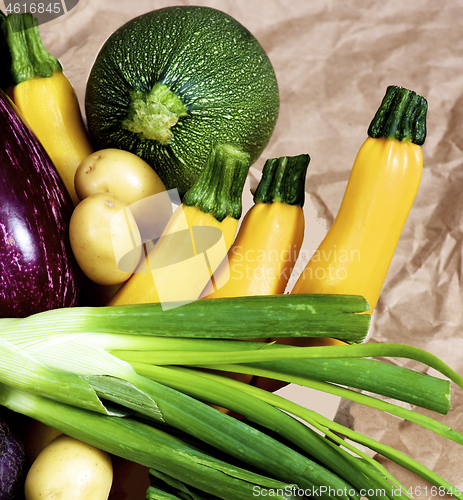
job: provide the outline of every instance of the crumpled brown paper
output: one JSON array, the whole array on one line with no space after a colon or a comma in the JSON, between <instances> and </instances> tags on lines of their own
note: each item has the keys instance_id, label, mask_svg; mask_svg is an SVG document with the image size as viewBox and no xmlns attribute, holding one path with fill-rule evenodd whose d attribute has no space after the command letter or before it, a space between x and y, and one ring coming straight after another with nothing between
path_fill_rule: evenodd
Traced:
<instances>
[{"instance_id":1,"label":"crumpled brown paper","mask_svg":"<svg viewBox=\"0 0 463 500\"><path fill-rule=\"evenodd\" d=\"M77 7L63 17L40 27L46 48L59 58L83 105L86 79L93 60L106 37L124 22L143 12L170 5L206 5L226 11L247 27L259 40L273 63L280 86L281 104L279 119L272 140L255 166L258 174L266 158L307 153L312 157L307 178L306 231L303 258L297 266L299 270L317 247L338 210L354 158L365 138L367 128L389 84L401 85L417 92L429 101L428 136L424 145L424 170L420 189L399 243L373 318L369 341L405 343L423 348L440 357L459 373L463 375L463 286L463 39L461 29L463 21L463 2L459 0L374 1L370 0L288 0L146 1L81 0ZM399 449L426 465L463 490L463 447L389 415L342 401L336 419ZM435 498L429 484L386 461L386 465L400 481L412 487L417 498ZM452 385L453 408L447 417L432 415L463 433L463 391ZM424 369L419 364L400 359L393 362L416 369ZM310 407L312 403L301 395L302 403Z\"/></svg>"}]
</instances>

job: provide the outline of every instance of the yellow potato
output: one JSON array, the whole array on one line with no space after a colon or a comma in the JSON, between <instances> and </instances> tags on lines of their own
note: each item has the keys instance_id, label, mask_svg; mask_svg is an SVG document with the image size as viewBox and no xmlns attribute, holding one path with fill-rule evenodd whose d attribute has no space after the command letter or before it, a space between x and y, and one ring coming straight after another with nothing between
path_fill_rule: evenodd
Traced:
<instances>
[{"instance_id":1,"label":"yellow potato","mask_svg":"<svg viewBox=\"0 0 463 500\"><path fill-rule=\"evenodd\" d=\"M137 156L127 151L116 149L104 149L91 154L80 164L75 173L75 187L78 198L82 200L91 195L100 192L113 193L129 205L146 197L165 191L165 187L159 176L147 163Z\"/></svg>"},{"instance_id":2,"label":"yellow potato","mask_svg":"<svg viewBox=\"0 0 463 500\"><path fill-rule=\"evenodd\" d=\"M107 193L96 193L82 200L74 210L70 222L69 233L71 246L75 257L82 270L90 280L100 285L116 285L125 281L130 277L140 261L142 253L141 237L134 217L124 201L113 194Z\"/></svg>"},{"instance_id":3,"label":"yellow potato","mask_svg":"<svg viewBox=\"0 0 463 500\"><path fill-rule=\"evenodd\" d=\"M42 500L50 498L57 500L107 500L109 495L113 479L113 471L111 459L109 454L92 446L83 443L66 435L60 435L44 448L32 465L26 477L24 493L26 500Z\"/></svg>"}]
</instances>

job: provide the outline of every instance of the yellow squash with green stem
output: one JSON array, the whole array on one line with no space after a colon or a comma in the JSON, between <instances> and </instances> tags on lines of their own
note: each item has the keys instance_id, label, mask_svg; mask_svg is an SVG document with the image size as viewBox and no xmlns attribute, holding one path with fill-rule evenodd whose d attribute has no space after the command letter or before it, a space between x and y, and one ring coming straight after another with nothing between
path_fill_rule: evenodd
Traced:
<instances>
[{"instance_id":1,"label":"yellow squash with green stem","mask_svg":"<svg viewBox=\"0 0 463 500\"><path fill-rule=\"evenodd\" d=\"M239 147L229 144L221 144L213 147L199 180L184 196L181 204L174 212L161 235L133 275L129 278L109 301L108 305L189 301L198 299L214 271L218 268L234 240L242 210L242 192L249 168L249 155ZM206 254L209 258L207 275L204 272L204 260ZM198 259L197 264L193 262L194 257Z\"/></svg>"},{"instance_id":2,"label":"yellow squash with green stem","mask_svg":"<svg viewBox=\"0 0 463 500\"><path fill-rule=\"evenodd\" d=\"M310 158L307 154L294 157L284 157L268 160L264 165L261 179L254 195L254 204L244 217L236 238L221 269L214 275L215 283L225 283L210 294L211 286L204 291L205 298L234 297L257 295L272 295L284 293L289 278L303 242L305 226L303 208L305 193L305 177Z\"/></svg>"},{"instance_id":3,"label":"yellow squash with green stem","mask_svg":"<svg viewBox=\"0 0 463 500\"><path fill-rule=\"evenodd\" d=\"M401 234L419 187L423 165L422 148L426 135L426 123L427 103L425 99L414 92L397 86L390 86L368 130L368 137L360 149L354 163L339 211L324 239L306 266L291 293L352 294L362 295L369 302L370 314L374 311L394 253Z\"/></svg>"},{"instance_id":4,"label":"yellow squash with green stem","mask_svg":"<svg viewBox=\"0 0 463 500\"><path fill-rule=\"evenodd\" d=\"M9 93L25 121L40 141L50 157L75 205L79 202L74 186L74 176L78 166L94 150L84 124L76 94L69 80L63 73L60 62L48 53L42 44L36 19L30 14L9 14L2 25L11 55L11 74L14 81Z\"/></svg>"}]
</instances>

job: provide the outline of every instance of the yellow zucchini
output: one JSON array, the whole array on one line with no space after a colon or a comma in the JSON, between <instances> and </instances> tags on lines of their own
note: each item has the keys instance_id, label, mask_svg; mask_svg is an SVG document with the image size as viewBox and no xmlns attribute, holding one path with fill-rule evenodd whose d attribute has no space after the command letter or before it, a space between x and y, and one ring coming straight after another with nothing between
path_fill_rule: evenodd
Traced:
<instances>
[{"instance_id":1,"label":"yellow zucchini","mask_svg":"<svg viewBox=\"0 0 463 500\"><path fill-rule=\"evenodd\" d=\"M232 297L258 295L283 294L303 241L305 223L303 209L305 190L305 176L310 159L308 155L301 155L296 157L285 157L269 160L265 163L261 179L254 196L254 204L244 217L236 238L221 269L214 275L215 283L227 282L210 294L211 286L204 291L205 298Z\"/></svg>"},{"instance_id":2,"label":"yellow zucchini","mask_svg":"<svg viewBox=\"0 0 463 500\"><path fill-rule=\"evenodd\" d=\"M353 166L339 211L326 236L305 267L290 293L340 294L361 295L369 302L370 310L366 312L371 314L375 307L393 255L419 186L422 170L422 145L425 141L427 102L414 92L392 85L387 90L384 98L368 129L368 137L360 149ZM338 339L318 337L301 339L271 339L278 342L299 346L322 346L344 344ZM283 384L268 379L255 377L253 384L270 391L278 390Z\"/></svg>"},{"instance_id":3,"label":"yellow zucchini","mask_svg":"<svg viewBox=\"0 0 463 500\"><path fill-rule=\"evenodd\" d=\"M61 178L75 205L79 202L74 187L74 176L78 166L93 150L81 113L76 94L69 80L63 73L59 61L47 52L41 41L36 19L31 14L10 14L3 23L7 31L7 40L12 59L11 70L13 85L9 93L25 121L40 141L53 162Z\"/></svg>"},{"instance_id":4,"label":"yellow zucchini","mask_svg":"<svg viewBox=\"0 0 463 500\"><path fill-rule=\"evenodd\" d=\"M184 195L183 202L175 211L159 239L135 272L122 286L107 305L121 305L125 304L186 301L197 300L214 271L223 259L234 240L242 208L242 192L249 168L249 155L239 148L229 144L214 146L209 156L204 169L197 183ZM210 261L214 262L205 276L203 267L192 264L191 258L204 259L205 249ZM219 235L223 237L213 249L208 249L207 238ZM207 235L198 231L198 228L217 228L217 232L209 231Z\"/></svg>"},{"instance_id":5,"label":"yellow zucchini","mask_svg":"<svg viewBox=\"0 0 463 500\"><path fill-rule=\"evenodd\" d=\"M418 190L423 168L422 145L425 141L427 102L414 92L392 85L388 90L368 130L368 137L360 149L354 163L339 211L324 239L306 266L291 293L360 294L368 301L371 314L374 310L401 233Z\"/></svg>"}]
</instances>

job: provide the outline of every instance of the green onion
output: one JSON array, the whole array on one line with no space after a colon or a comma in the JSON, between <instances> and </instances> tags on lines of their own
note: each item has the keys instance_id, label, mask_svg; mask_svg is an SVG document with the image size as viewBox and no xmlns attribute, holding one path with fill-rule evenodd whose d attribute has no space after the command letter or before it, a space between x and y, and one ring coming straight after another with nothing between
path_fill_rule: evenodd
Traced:
<instances>
[{"instance_id":1,"label":"green onion","mask_svg":"<svg viewBox=\"0 0 463 500\"><path fill-rule=\"evenodd\" d=\"M93 346L78 335L63 335L40 339L36 337L34 342L22 342L28 354L55 370L71 370L82 377L92 388L99 397L139 413L148 418L164 422L191 435L225 452L246 463L262 470L283 482L294 482L304 488L317 488L328 485L336 490L350 492L340 496L346 499L357 498L357 494L350 484L312 460L267 435L249 427L242 422L220 412L182 393L138 375L129 364L122 362L97 346ZM36 390L39 395L44 390L39 383ZM41 384L48 388L48 380L43 380ZM62 396L60 391L55 397L59 400ZM15 370L14 365L9 365L9 370ZM1 382L8 383L8 379Z\"/></svg>"},{"instance_id":2,"label":"green onion","mask_svg":"<svg viewBox=\"0 0 463 500\"><path fill-rule=\"evenodd\" d=\"M255 486L275 498L295 498L294 487L313 491L323 499L331 497L333 489L342 500L358 500L362 489L371 490L370 499L379 496L392 500L407 496L401 486L388 471L350 443L344 442L336 433L341 432L437 485L452 489L446 481L401 453L287 401L280 402L274 395L220 376L184 368L166 368L158 365L181 364L262 376L310 387L364 404L416 423L463 445L463 435L424 415L345 387L381 394L446 413L450 403L450 382L366 357L406 357L425 363L462 387L463 378L435 356L420 349L394 344L370 344L305 348L244 341L240 339L294 336L330 336L354 343L366 335L369 324L368 305L360 296L285 295L201 301L163 311L159 304L97 308L74 308L49 311L26 318L0 320L0 404L32 417L90 444L151 468L153 481L150 495L196 500L255 498ZM223 406L246 417L245 422L218 411L208 404Z\"/></svg>"},{"instance_id":3,"label":"green onion","mask_svg":"<svg viewBox=\"0 0 463 500\"><path fill-rule=\"evenodd\" d=\"M149 467L152 467L204 491L216 495L220 498L231 500L241 499L246 500L254 499L253 486L259 486L265 491L283 489L291 485L234 466L207 455L166 433L136 420L104 415L84 410L4 386L0 384L0 404L12 410L38 420L68 435L108 452ZM278 495L279 499L286 498Z\"/></svg>"},{"instance_id":4,"label":"green onion","mask_svg":"<svg viewBox=\"0 0 463 500\"><path fill-rule=\"evenodd\" d=\"M170 477L167 475L153 469L150 469L151 486L148 489L146 497L147 500L217 500L217 497L205 494L194 489L186 485L180 481Z\"/></svg>"},{"instance_id":5,"label":"green onion","mask_svg":"<svg viewBox=\"0 0 463 500\"><path fill-rule=\"evenodd\" d=\"M284 349L280 346L276 349L268 348L266 344L260 345L258 350L226 352L196 352L192 351L171 353L167 352L144 352L140 354L123 352L121 358L128 356L134 361L143 356L152 360L153 364L186 364L198 366L210 366L214 364L235 363L252 363L266 361L309 359L357 358L367 356L400 357L412 359L422 362L435 369L463 388L463 378L437 357L419 348L401 344L379 344L345 345L298 347L290 346Z\"/></svg>"},{"instance_id":6,"label":"green onion","mask_svg":"<svg viewBox=\"0 0 463 500\"><path fill-rule=\"evenodd\" d=\"M375 440L329 419L308 408L303 407L278 395L250 385L212 373L202 371L198 374L205 378L216 380L254 396L276 407L295 415L325 434L335 442L348 448L353 452L360 454L359 450L354 448L338 436L344 436L378 453L428 481L435 486L444 488L459 499L462 495L456 495L457 489L444 479L415 460L389 446ZM394 480L377 461L371 460L373 464L393 482ZM169 370L184 371L188 378L193 370L189 369L176 367ZM365 455L365 459L370 458Z\"/></svg>"},{"instance_id":7,"label":"green onion","mask_svg":"<svg viewBox=\"0 0 463 500\"><path fill-rule=\"evenodd\" d=\"M248 426L244 423L178 391L143 377L131 378L135 386L155 401L165 422L175 428L179 429L224 452L285 482L294 482L304 489L317 489L328 485L334 490L348 492L340 495L340 498L358 498L352 485L307 457L286 446L273 438ZM123 401L126 406L149 416L149 412L144 405L132 406L123 393L117 393L120 385L116 379L101 378L92 383L94 378L86 377L100 395L119 404Z\"/></svg>"},{"instance_id":8,"label":"green onion","mask_svg":"<svg viewBox=\"0 0 463 500\"><path fill-rule=\"evenodd\" d=\"M432 376L406 368L374 359L360 358L336 358L332 359L323 359L285 360L266 363L248 364L250 366L258 366L279 373L296 373L307 378L323 381L358 389L408 403L443 414L447 414L451 407L451 386L448 380Z\"/></svg>"},{"instance_id":9,"label":"green onion","mask_svg":"<svg viewBox=\"0 0 463 500\"><path fill-rule=\"evenodd\" d=\"M170 339L170 346L160 344L153 342L155 350L150 350L149 339L141 340L143 349L138 349L137 341L127 341L128 350L111 348L109 338L105 345L114 355L128 362L139 362L160 365L186 365L213 368L218 364L244 363L250 368L266 369L274 372L275 376L294 373L312 379L331 382L357 388L403 401L445 414L450 410L450 385L449 381L378 361L363 358L357 359L351 357L371 354L370 345L312 347L298 347L276 344L266 344L251 342L213 340L206 341L198 340L196 347L202 351L177 350L177 348L192 348L192 344L182 340ZM422 350L415 350L410 353L419 361L428 361L458 382L460 377L448 367ZM375 352L385 356L400 350L389 344L376 344ZM159 350L163 348L170 348L170 350Z\"/></svg>"},{"instance_id":10,"label":"green onion","mask_svg":"<svg viewBox=\"0 0 463 500\"><path fill-rule=\"evenodd\" d=\"M233 364L229 365L214 365L210 367L216 370L227 371L234 371L238 373L250 374L254 375L283 381L311 388L365 405L374 408L384 411L396 416L415 423L459 444L463 444L463 434L449 427L430 417L365 394L329 383L313 380L293 374L280 374L272 371L254 367L249 367L245 365Z\"/></svg>"},{"instance_id":11,"label":"green onion","mask_svg":"<svg viewBox=\"0 0 463 500\"><path fill-rule=\"evenodd\" d=\"M156 487L150 486L147 491L146 496L146 500L186 500L184 499L191 500L204 500L204 497L194 496L184 496L180 497L164 491Z\"/></svg>"},{"instance_id":12,"label":"green onion","mask_svg":"<svg viewBox=\"0 0 463 500\"><path fill-rule=\"evenodd\" d=\"M206 402L227 408L245 417L249 420L278 433L284 438L295 444L316 460L345 479L358 490L383 489L391 499L393 495L390 484L384 481L383 474L379 474L369 465L355 459L352 455L337 447L333 447L332 443L280 410L238 389L243 384L238 381L237 386L229 387L219 382L220 378L216 377L211 379L203 376L201 372L146 365L136 363L134 367L138 373Z\"/></svg>"},{"instance_id":13,"label":"green onion","mask_svg":"<svg viewBox=\"0 0 463 500\"><path fill-rule=\"evenodd\" d=\"M41 334L51 331L66 333L106 333L141 334L171 337L210 338L233 338L240 339L277 337L321 337L332 336L348 342L362 342L367 335L371 317L367 314L356 314L368 311L368 304L362 297L339 295L293 295L287 294L278 296L263 296L213 299L197 301L184 305L163 310L162 304L141 304L105 307L86 307L59 309L47 311L0 325L0 332L30 333L34 331Z\"/></svg>"},{"instance_id":14,"label":"green onion","mask_svg":"<svg viewBox=\"0 0 463 500\"><path fill-rule=\"evenodd\" d=\"M450 385L448 381L396 366L370 359L340 358L336 355L339 345L322 348L324 352L336 357L332 359L320 358L317 354L320 348L296 348L291 346L276 344L266 344L236 340L208 339L191 339L115 334L49 334L45 337L41 332L28 335L3 334L3 338L8 338L17 345L27 349L30 344L37 355L38 344L45 342L41 349L41 358L44 363L48 362L43 356L48 354L56 365L56 358L66 359L67 346L62 356L57 350L64 341L71 342L74 337L80 342L86 336L87 349L105 348L123 360L167 364L187 364L186 356L194 356L193 361L205 358L204 353L224 352L229 360L228 353L255 350L259 350L280 349L302 349L301 353L311 359L281 360L270 362L260 362L258 367L269 369L277 373L296 373L305 377L349 386L396 399L444 414L450 409ZM115 360L108 358L110 365L105 368L107 374L119 374L110 367ZM89 360L92 366L92 355L83 358L79 363ZM61 369L72 369L70 365L62 364ZM55 337L52 348L50 348L51 335ZM106 351L101 350L101 360ZM75 369L83 369L79 364ZM214 360L219 361L214 353ZM129 348L130 352L123 349Z\"/></svg>"},{"instance_id":15,"label":"green onion","mask_svg":"<svg viewBox=\"0 0 463 500\"><path fill-rule=\"evenodd\" d=\"M0 382L4 382L17 389L24 390L31 390L40 395L54 399L58 398L64 403L85 408L101 413L108 413L92 388L82 379L73 373L51 370L31 356L16 348L12 343L0 338Z\"/></svg>"}]
</instances>

